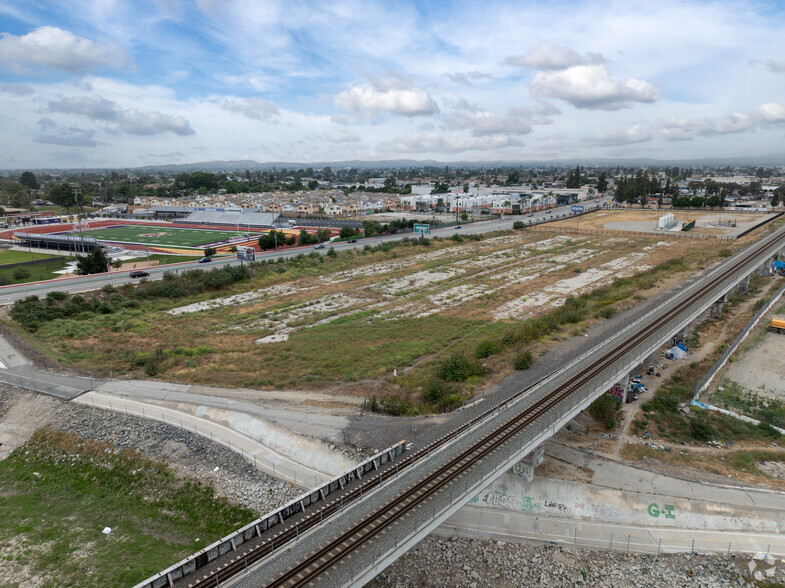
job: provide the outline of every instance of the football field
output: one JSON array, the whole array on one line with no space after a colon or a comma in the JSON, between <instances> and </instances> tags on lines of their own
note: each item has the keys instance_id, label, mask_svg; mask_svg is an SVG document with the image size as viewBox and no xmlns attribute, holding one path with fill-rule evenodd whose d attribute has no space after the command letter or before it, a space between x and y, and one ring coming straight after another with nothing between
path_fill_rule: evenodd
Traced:
<instances>
[{"instance_id":1,"label":"football field","mask_svg":"<svg viewBox=\"0 0 785 588\"><path fill-rule=\"evenodd\" d=\"M118 225L114 226L85 229L84 236L95 238L101 241L165 247L192 248L203 248L209 245L225 245L231 242L245 241L249 238L254 238L258 233L250 233L227 230L218 230L179 228L170 227L163 225ZM80 236L78 231L72 231L64 234Z\"/></svg>"}]
</instances>

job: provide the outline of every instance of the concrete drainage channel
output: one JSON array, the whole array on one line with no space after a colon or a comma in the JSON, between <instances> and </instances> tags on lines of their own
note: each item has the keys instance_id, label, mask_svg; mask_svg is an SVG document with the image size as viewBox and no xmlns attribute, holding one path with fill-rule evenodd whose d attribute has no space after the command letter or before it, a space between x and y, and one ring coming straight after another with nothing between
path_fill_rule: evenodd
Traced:
<instances>
[{"instance_id":1,"label":"concrete drainage channel","mask_svg":"<svg viewBox=\"0 0 785 588\"><path fill-rule=\"evenodd\" d=\"M138 584L133 588L160 588L173 586L175 581L195 572L212 562L219 557L231 551L236 551L240 545L262 535L266 531L282 523L288 518L316 507L318 503L324 504L330 494L341 491L346 485L368 473L376 471L402 454L406 449L406 441L400 442L375 455L365 462L320 486L312 489L279 508L265 515L161 572Z\"/></svg>"}]
</instances>

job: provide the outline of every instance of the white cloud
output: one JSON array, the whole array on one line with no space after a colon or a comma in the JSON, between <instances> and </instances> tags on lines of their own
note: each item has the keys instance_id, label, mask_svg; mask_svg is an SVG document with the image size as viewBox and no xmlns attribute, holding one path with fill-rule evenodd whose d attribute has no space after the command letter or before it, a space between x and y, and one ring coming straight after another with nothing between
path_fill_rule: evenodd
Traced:
<instances>
[{"instance_id":1,"label":"white cloud","mask_svg":"<svg viewBox=\"0 0 785 588\"><path fill-rule=\"evenodd\" d=\"M590 145L601 146L620 146L651 141L653 138L653 134L650 128L640 124L635 124L627 129L619 131L606 132L584 138L583 142Z\"/></svg>"},{"instance_id":2,"label":"white cloud","mask_svg":"<svg viewBox=\"0 0 785 588\"><path fill-rule=\"evenodd\" d=\"M478 137L474 136L446 135L439 133L430 133L426 134L414 134L396 137L390 140L380 143L378 147L382 152L398 154L419 153L457 153L467 151L490 151L512 147L519 147L524 145L520 140L504 135L495 135Z\"/></svg>"},{"instance_id":3,"label":"white cloud","mask_svg":"<svg viewBox=\"0 0 785 588\"><path fill-rule=\"evenodd\" d=\"M768 103L760 106L753 111L752 115L756 120L765 122L766 123L781 123L785 122L785 109L782 105L774 103Z\"/></svg>"},{"instance_id":4,"label":"white cloud","mask_svg":"<svg viewBox=\"0 0 785 588\"><path fill-rule=\"evenodd\" d=\"M448 73L444 74L448 79L457 84L471 86L473 81L480 80L488 80L494 78L490 74L474 70L473 71Z\"/></svg>"},{"instance_id":5,"label":"white cloud","mask_svg":"<svg viewBox=\"0 0 785 588\"><path fill-rule=\"evenodd\" d=\"M739 133L752 129L754 125L753 119L748 115L733 113L714 118L708 117L690 118L670 117L660 121L661 131L661 136L668 141L680 141L691 140L696 136L706 137L710 136Z\"/></svg>"},{"instance_id":6,"label":"white cloud","mask_svg":"<svg viewBox=\"0 0 785 588\"><path fill-rule=\"evenodd\" d=\"M30 96L36 93L33 88L24 84L14 83L7 83L0 86L0 92L10 94L19 97Z\"/></svg>"},{"instance_id":7,"label":"white cloud","mask_svg":"<svg viewBox=\"0 0 785 588\"><path fill-rule=\"evenodd\" d=\"M76 36L69 32L56 27L42 26L25 35L17 36L7 33L0 34L0 66L17 74L29 75L31 68L48 68L72 74L83 74L90 70L104 66L119 68L125 64L126 59L122 51L113 44L98 44L86 38Z\"/></svg>"},{"instance_id":8,"label":"white cloud","mask_svg":"<svg viewBox=\"0 0 785 588\"><path fill-rule=\"evenodd\" d=\"M63 98L49 102L49 111L54 112L81 115L93 120L111 122L117 125L114 130L133 135L156 135L168 132L181 136L191 135L195 133L188 120L181 116L173 116L158 112L139 112L136 108L123 109L116 103L99 96L91 97Z\"/></svg>"},{"instance_id":9,"label":"white cloud","mask_svg":"<svg viewBox=\"0 0 785 588\"><path fill-rule=\"evenodd\" d=\"M732 113L716 117L699 117L691 118L669 117L660 121L661 133L662 137L669 141L686 141L691 140L697 136L706 137L718 135L737 134L763 127L785 123L785 109L782 105L775 103L767 103L757 107L750 114Z\"/></svg>"},{"instance_id":10,"label":"white cloud","mask_svg":"<svg viewBox=\"0 0 785 588\"><path fill-rule=\"evenodd\" d=\"M63 98L49 102L48 107L51 112L65 113L82 115L94 120L102 120L107 121L117 119L119 107L116 103L99 96L94 96L90 97L85 96L76 98Z\"/></svg>"},{"instance_id":11,"label":"white cloud","mask_svg":"<svg viewBox=\"0 0 785 588\"><path fill-rule=\"evenodd\" d=\"M468 130L475 136L502 134L509 135L520 135L532 132L533 114L529 109L512 107L507 110L506 114L500 116L487 112L479 112L457 113L448 118L446 124L447 128L458 130Z\"/></svg>"},{"instance_id":12,"label":"white cloud","mask_svg":"<svg viewBox=\"0 0 785 588\"><path fill-rule=\"evenodd\" d=\"M244 99L225 99L222 109L240 114L252 119L264 121L270 121L278 117L279 111L274 102L256 97Z\"/></svg>"},{"instance_id":13,"label":"white cloud","mask_svg":"<svg viewBox=\"0 0 785 588\"><path fill-rule=\"evenodd\" d=\"M138 135L157 135L169 132L181 136L193 135L195 132L188 120L181 116L173 116L157 112L140 112L132 108L121 112L116 121L119 129L127 134Z\"/></svg>"},{"instance_id":14,"label":"white cloud","mask_svg":"<svg viewBox=\"0 0 785 588\"><path fill-rule=\"evenodd\" d=\"M589 53L584 56L570 48L547 41L543 41L536 47L527 53L522 55L505 57L504 64L512 66L526 68L534 68L542 70L553 70L564 69L579 65L599 64L604 62L604 58L598 53Z\"/></svg>"},{"instance_id":15,"label":"white cloud","mask_svg":"<svg viewBox=\"0 0 785 588\"><path fill-rule=\"evenodd\" d=\"M352 143L359 142L361 139L360 135L351 132L344 129L337 129L322 135L324 139L332 143Z\"/></svg>"},{"instance_id":16,"label":"white cloud","mask_svg":"<svg viewBox=\"0 0 785 588\"><path fill-rule=\"evenodd\" d=\"M384 113L398 114L409 117L435 114L439 112L439 108L437 104L425 90L413 87L409 79L397 73L389 73L384 77L375 79L373 87L365 88L357 86L344 91L335 96L334 103L356 114L366 116L372 116Z\"/></svg>"},{"instance_id":17,"label":"white cloud","mask_svg":"<svg viewBox=\"0 0 785 588\"><path fill-rule=\"evenodd\" d=\"M50 144L74 147L94 147L104 144L98 141L94 138L95 134L95 130L87 130L76 127L68 127L63 129L59 129L56 134L52 133L40 135L33 140L37 143L44 144ZM50 119L43 119L38 124L43 128L48 129L57 128Z\"/></svg>"},{"instance_id":18,"label":"white cloud","mask_svg":"<svg viewBox=\"0 0 785 588\"><path fill-rule=\"evenodd\" d=\"M579 65L564 70L552 71L541 71L536 74L531 84L532 93L536 96L561 99L579 108L606 110L616 110L628 107L634 102L651 103L658 98L659 92L655 87L644 81L633 78L622 81L615 80L604 65Z\"/></svg>"}]
</instances>

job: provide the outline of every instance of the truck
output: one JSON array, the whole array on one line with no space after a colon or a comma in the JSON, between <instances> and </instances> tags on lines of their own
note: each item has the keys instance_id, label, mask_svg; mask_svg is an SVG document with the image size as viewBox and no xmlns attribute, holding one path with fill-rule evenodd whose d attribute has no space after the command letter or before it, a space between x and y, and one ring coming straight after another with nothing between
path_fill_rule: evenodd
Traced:
<instances>
[{"instance_id":1,"label":"truck","mask_svg":"<svg viewBox=\"0 0 785 588\"><path fill-rule=\"evenodd\" d=\"M779 333L785 333L785 319L783 318L773 317L771 321L770 328L771 331Z\"/></svg>"}]
</instances>

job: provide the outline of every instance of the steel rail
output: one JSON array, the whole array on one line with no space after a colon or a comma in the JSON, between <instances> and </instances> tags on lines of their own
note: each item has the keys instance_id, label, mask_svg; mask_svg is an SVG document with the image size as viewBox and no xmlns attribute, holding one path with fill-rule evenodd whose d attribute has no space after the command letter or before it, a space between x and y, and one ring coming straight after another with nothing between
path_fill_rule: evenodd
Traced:
<instances>
[{"instance_id":1,"label":"steel rail","mask_svg":"<svg viewBox=\"0 0 785 588\"><path fill-rule=\"evenodd\" d=\"M639 331L603 355L577 378L560 386L505 422L465 451L406 491L396 503L383 514L373 514L342 534L327 545L271 583L270 586L302 586L354 549L387 527L457 476L563 401L618 359L652 334L660 325L656 317L652 317ZM274 552L274 543L281 545L302 532L322 522L324 518L342 509L344 505L372 489L382 485L384 472L376 476L326 506L318 513L313 513L294 527L286 530L235 559L191 586L213 586L228 579L247 568L248 564ZM666 316L675 317L708 293L719 283L745 266L764 249L785 239L784 233L753 248L667 312ZM415 463L477 422L553 375L551 373L505 401L481 414L436 442L401 461L398 465L398 472ZM318 565L309 572L305 569L319 561ZM335 554L325 559L336 548L342 548ZM345 544L355 536L350 546Z\"/></svg>"}]
</instances>

